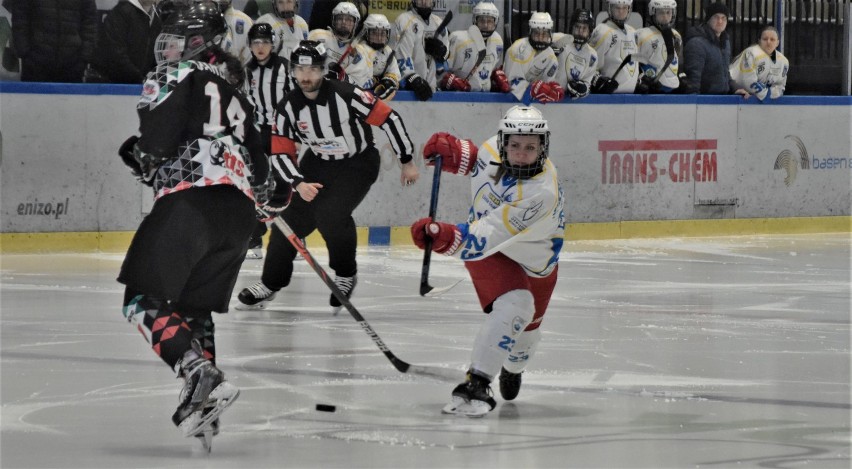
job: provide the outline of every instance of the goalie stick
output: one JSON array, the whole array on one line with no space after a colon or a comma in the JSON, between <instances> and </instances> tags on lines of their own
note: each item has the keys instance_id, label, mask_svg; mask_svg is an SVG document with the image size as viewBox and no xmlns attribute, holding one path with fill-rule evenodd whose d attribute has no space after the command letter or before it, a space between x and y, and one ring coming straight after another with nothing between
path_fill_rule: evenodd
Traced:
<instances>
[{"instance_id":1,"label":"goalie stick","mask_svg":"<svg viewBox=\"0 0 852 469\"><path fill-rule=\"evenodd\" d=\"M485 42L479 29L475 24L468 28L468 34L471 38L474 46L477 51L477 59L471 70L466 76L465 81L469 81L471 77L478 69L486 57L487 51Z\"/></svg>"},{"instance_id":2,"label":"goalie stick","mask_svg":"<svg viewBox=\"0 0 852 469\"><path fill-rule=\"evenodd\" d=\"M415 365L405 362L394 354L350 301L339 289L325 271L318 263L289 225L281 217L274 217L272 220L275 226L279 229L319 276L333 294L349 312L361 327L399 372L453 382L458 381L459 372L452 369L421 365Z\"/></svg>"}]
</instances>

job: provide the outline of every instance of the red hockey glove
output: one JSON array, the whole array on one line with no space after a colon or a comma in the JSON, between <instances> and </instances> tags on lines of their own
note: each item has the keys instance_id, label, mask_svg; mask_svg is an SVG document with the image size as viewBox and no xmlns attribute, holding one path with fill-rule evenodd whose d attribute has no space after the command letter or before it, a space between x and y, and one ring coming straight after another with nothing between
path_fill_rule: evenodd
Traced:
<instances>
[{"instance_id":1,"label":"red hockey glove","mask_svg":"<svg viewBox=\"0 0 852 469\"><path fill-rule=\"evenodd\" d=\"M432 165L430 158L434 155L439 155L443 158L442 163L442 171L455 174L468 175L476 163L478 150L477 146L470 140L461 140L446 132L439 132L431 136L424 148L424 153L427 165Z\"/></svg>"},{"instance_id":2,"label":"red hockey glove","mask_svg":"<svg viewBox=\"0 0 852 469\"><path fill-rule=\"evenodd\" d=\"M450 91L461 91L466 92L471 91L471 85L467 80L463 79L452 73L446 73L442 78L440 82L440 86L443 90Z\"/></svg>"},{"instance_id":3,"label":"red hockey glove","mask_svg":"<svg viewBox=\"0 0 852 469\"><path fill-rule=\"evenodd\" d=\"M510 84L507 77L505 73L502 69L496 69L491 75L491 92L508 93L510 90Z\"/></svg>"},{"instance_id":4,"label":"red hockey glove","mask_svg":"<svg viewBox=\"0 0 852 469\"><path fill-rule=\"evenodd\" d=\"M412 224L411 229L412 238L416 246L425 250L427 237L432 239L432 251L441 254L451 255L457 251L461 244L461 232L456 225L440 222L433 222L431 218L426 217L418 220Z\"/></svg>"},{"instance_id":5,"label":"red hockey glove","mask_svg":"<svg viewBox=\"0 0 852 469\"><path fill-rule=\"evenodd\" d=\"M545 82L540 80L536 80L531 85L530 90L530 94L532 98L544 104L558 102L564 98L564 90L555 82Z\"/></svg>"}]
</instances>

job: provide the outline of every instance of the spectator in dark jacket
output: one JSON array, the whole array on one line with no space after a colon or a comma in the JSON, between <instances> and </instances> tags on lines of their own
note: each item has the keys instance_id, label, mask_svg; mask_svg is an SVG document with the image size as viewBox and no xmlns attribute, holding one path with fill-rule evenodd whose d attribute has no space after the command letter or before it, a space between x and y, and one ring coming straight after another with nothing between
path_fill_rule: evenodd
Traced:
<instances>
[{"instance_id":1,"label":"spectator in dark jacket","mask_svg":"<svg viewBox=\"0 0 852 469\"><path fill-rule=\"evenodd\" d=\"M746 90L736 89L729 72L729 65L731 61L731 41L726 30L729 13L727 6L720 2L709 4L705 11L705 23L691 28L688 32L685 40L684 55L684 66L686 74L686 92L690 93L711 94L736 94L747 95Z\"/></svg>"},{"instance_id":2,"label":"spectator in dark jacket","mask_svg":"<svg viewBox=\"0 0 852 469\"><path fill-rule=\"evenodd\" d=\"M135 84L142 83L147 74L156 64L154 56L154 45L163 25L155 7L156 0L122 0L105 17L98 44L98 56L95 62L95 67L110 83L120 83Z\"/></svg>"},{"instance_id":3,"label":"spectator in dark jacket","mask_svg":"<svg viewBox=\"0 0 852 469\"><path fill-rule=\"evenodd\" d=\"M96 43L99 21L95 0L15 0L12 5L12 18L13 48L22 61L21 81L70 82L81 82L86 63L92 59Z\"/></svg>"}]
</instances>

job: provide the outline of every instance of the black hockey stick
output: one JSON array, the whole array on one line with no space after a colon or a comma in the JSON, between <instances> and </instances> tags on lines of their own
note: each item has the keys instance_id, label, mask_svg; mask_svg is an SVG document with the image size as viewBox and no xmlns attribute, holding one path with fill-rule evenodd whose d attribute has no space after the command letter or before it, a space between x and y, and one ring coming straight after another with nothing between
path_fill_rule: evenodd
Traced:
<instances>
[{"instance_id":1,"label":"black hockey stick","mask_svg":"<svg viewBox=\"0 0 852 469\"><path fill-rule=\"evenodd\" d=\"M632 58L632 54L628 54L623 60L619 67L616 70L613 74L611 78L614 80L615 78L626 65L630 62Z\"/></svg>"},{"instance_id":2,"label":"black hockey stick","mask_svg":"<svg viewBox=\"0 0 852 469\"><path fill-rule=\"evenodd\" d=\"M446 287L437 288L433 287L429 284L429 273L431 262L432 245L433 241L431 237L427 237L424 249L424 255L421 273L420 292L420 296L437 296L451 289L461 282L460 280ZM432 188L429 211L429 218L434 221L436 215L438 200L442 163L442 157L439 155L434 155L430 157L434 162L434 171Z\"/></svg>"},{"instance_id":3,"label":"black hockey stick","mask_svg":"<svg viewBox=\"0 0 852 469\"><path fill-rule=\"evenodd\" d=\"M410 364L397 357L386 345L371 326L350 301L339 289L287 223L281 217L276 217L271 220L309 264L335 296L389 360L394 367L400 372L448 381L458 381L460 376L458 371L445 368Z\"/></svg>"},{"instance_id":4,"label":"black hockey stick","mask_svg":"<svg viewBox=\"0 0 852 469\"><path fill-rule=\"evenodd\" d=\"M442 167L442 159L441 155L433 155L432 158L434 162L434 170L429 209L429 217L433 222L436 215ZM424 250L424 255L421 272L420 291L420 295L424 296L435 288L430 285L428 280L431 261L431 250L433 241L431 237L427 237Z\"/></svg>"}]
</instances>

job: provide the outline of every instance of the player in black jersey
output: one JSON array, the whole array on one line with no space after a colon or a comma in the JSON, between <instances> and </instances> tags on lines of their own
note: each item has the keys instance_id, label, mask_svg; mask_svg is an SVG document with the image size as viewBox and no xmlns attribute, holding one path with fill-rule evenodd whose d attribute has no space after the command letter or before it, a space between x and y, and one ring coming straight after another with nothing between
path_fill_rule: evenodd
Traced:
<instances>
[{"instance_id":1,"label":"player in black jersey","mask_svg":"<svg viewBox=\"0 0 852 469\"><path fill-rule=\"evenodd\" d=\"M140 180L154 189L155 203L137 231L122 266L118 281L126 285L123 314L143 335L156 353L186 381L173 420L186 436L202 436L208 451L212 435L218 430L218 415L236 399L240 391L224 379L224 375L215 365L215 342L212 312L227 313L228 305L255 221L255 203L260 203L269 211L282 210L291 189L282 179L272 203L265 199L276 184L269 177L269 165L254 119L254 108L241 90L245 75L240 61L219 47L227 32L226 21L214 4L204 1L181 9L170 15L155 45L156 69L148 74L138 106L141 136L128 138L118 153Z\"/></svg>"}]
</instances>

